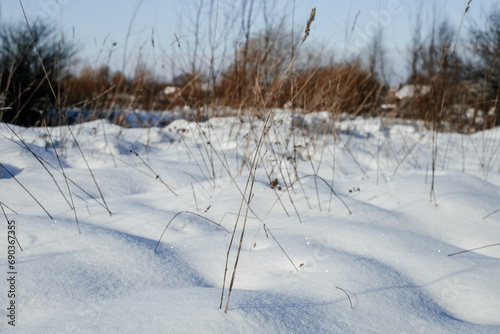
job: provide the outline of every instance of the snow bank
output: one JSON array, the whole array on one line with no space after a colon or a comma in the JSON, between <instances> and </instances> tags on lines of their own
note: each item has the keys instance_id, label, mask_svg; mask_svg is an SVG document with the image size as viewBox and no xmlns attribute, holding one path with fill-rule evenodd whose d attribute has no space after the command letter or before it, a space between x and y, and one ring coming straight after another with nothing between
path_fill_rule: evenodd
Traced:
<instances>
[{"instance_id":1,"label":"snow bank","mask_svg":"<svg viewBox=\"0 0 500 334\"><path fill-rule=\"evenodd\" d=\"M495 246L451 256L447 255L500 242L500 212L484 217L500 208L499 128L471 135L439 134L435 178L436 205L430 199L432 160L432 134L399 121L355 118L335 123L326 112L301 117L277 110L258 162L252 200L228 312L219 309L226 255L260 132L264 126L263 121L240 117L215 118L199 124L173 119L165 127L123 128L99 120L71 127L99 185L98 190L74 141L66 128L40 129L13 128L19 138L4 124L0 124L0 162L17 177L0 177L0 199L8 219L15 221L18 239L24 251L16 247L16 327L7 323L7 225L0 229L2 309L0 332L109 333L306 333L496 333L500 331L500 246ZM71 190L81 231L79 235L71 200L51 140L55 145ZM228 274L232 273L236 251L233 246ZM170 220L170 224L155 253L155 246ZM235 231L239 242L243 217Z\"/></svg>"}]
</instances>

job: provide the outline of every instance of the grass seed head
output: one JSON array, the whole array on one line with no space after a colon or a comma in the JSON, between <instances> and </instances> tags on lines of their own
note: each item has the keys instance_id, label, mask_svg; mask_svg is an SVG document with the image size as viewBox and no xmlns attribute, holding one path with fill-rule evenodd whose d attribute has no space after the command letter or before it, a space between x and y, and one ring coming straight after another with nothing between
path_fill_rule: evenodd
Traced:
<instances>
[{"instance_id":1,"label":"grass seed head","mask_svg":"<svg viewBox=\"0 0 500 334\"><path fill-rule=\"evenodd\" d=\"M311 11L309 19L308 19L306 27L304 36L302 40L303 43L308 37L310 32L310 28L313 21L314 21L316 12L316 8L313 8Z\"/></svg>"}]
</instances>

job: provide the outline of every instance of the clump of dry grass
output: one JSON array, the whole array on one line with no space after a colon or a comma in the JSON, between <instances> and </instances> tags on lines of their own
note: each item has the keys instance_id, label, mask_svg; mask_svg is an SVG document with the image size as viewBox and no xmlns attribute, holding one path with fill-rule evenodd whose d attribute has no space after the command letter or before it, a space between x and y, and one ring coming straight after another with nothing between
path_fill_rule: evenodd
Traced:
<instances>
[{"instance_id":1,"label":"clump of dry grass","mask_svg":"<svg viewBox=\"0 0 500 334\"><path fill-rule=\"evenodd\" d=\"M244 238L250 206L254 196L253 188L255 183L257 169L259 165L260 154L270 130L273 125L272 122L273 112L269 108L266 112L264 121L261 132L257 137L257 144L251 162L248 176L242 196L241 202L228 248L226 258L223 281L220 308L222 308L229 258L239 222L240 215L242 214L243 207L246 202L245 214L243 216L243 223L240 234L239 242L229 285L226 301L225 312L227 312L231 294L235 279ZM278 96L283 87L284 81L290 73L290 68L292 68L298 52L305 41L309 33L310 26L314 18L316 11L314 7L310 15L303 39L285 72L283 80L277 90ZM261 101L265 101L261 93L259 94Z\"/></svg>"},{"instance_id":2,"label":"clump of dry grass","mask_svg":"<svg viewBox=\"0 0 500 334\"><path fill-rule=\"evenodd\" d=\"M294 97L293 103L305 111L312 111L329 110L335 113L345 112L355 115L360 115L370 113L377 109L382 91L384 87L367 71L357 62L328 66L314 69L308 69L298 74L297 83L299 90Z\"/></svg>"}]
</instances>

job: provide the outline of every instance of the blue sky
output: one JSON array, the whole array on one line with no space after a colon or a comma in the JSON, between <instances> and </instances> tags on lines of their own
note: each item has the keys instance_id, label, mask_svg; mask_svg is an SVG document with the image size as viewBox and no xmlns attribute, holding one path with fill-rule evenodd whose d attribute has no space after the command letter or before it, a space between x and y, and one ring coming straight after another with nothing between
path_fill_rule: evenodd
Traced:
<instances>
[{"instance_id":1,"label":"blue sky","mask_svg":"<svg viewBox=\"0 0 500 334\"><path fill-rule=\"evenodd\" d=\"M81 66L108 64L113 68L129 71L136 66L139 53L143 62L153 66L158 73L187 70L193 58L195 25L198 9L200 14L198 62L207 62L215 24L215 4L219 3L216 37L218 47L216 53L231 54L227 50L233 48L238 35L241 41L241 1L213 0L214 7L210 7L211 0L187 0L183 1L161 0L22 0L29 19L39 18L52 22L63 29L67 38L74 39L80 48ZM287 26L291 27L293 14L296 28L303 28L312 7L318 8L308 44L325 46L336 60L347 54L354 54L366 48L378 27L382 26L384 33L384 46L389 62L394 63L393 75L398 76L398 67L404 68L406 46L411 37L416 12L421 9L423 14L425 27L430 26L433 11L439 19L448 18L457 30L467 4L468 0L436 0L432 1L386 0L274 0L255 0L251 32L257 32L264 23L264 11L270 15L266 19L273 21L285 15ZM479 21L496 1L492 0L473 0L464 21L461 34L466 32L471 20ZM0 0L2 24L24 20L18 0Z\"/></svg>"}]
</instances>

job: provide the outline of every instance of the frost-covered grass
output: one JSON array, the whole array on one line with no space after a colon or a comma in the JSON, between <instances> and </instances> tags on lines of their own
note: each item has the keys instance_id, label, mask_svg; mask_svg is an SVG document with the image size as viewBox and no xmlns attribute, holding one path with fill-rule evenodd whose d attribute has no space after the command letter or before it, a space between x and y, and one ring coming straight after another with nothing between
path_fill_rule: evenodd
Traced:
<instances>
[{"instance_id":1,"label":"frost-covered grass","mask_svg":"<svg viewBox=\"0 0 500 334\"><path fill-rule=\"evenodd\" d=\"M214 118L204 124L175 120L164 128L121 128L100 120L71 127L113 215L109 215L75 142L65 127L49 129L71 189L81 230L79 235L66 184L46 129L11 127L19 138L4 124L0 124L0 161L16 178L0 170L0 199L9 220L15 220L18 240L25 251L16 250L16 327L7 325L7 225L0 229L1 332L38 333L319 333L496 333L500 331L500 245L448 257L459 251L500 242L500 213L483 218L500 207L500 128L469 135L439 134L435 178L437 207L430 200L432 134L420 127L393 120L357 118L334 122L325 112L301 116L277 110L257 162L255 181L238 267L227 313L219 309L227 251L264 121L247 116ZM225 299L242 227L240 220L229 259ZM41 159L56 181L24 146L20 139ZM38 203L19 185L18 180L55 219L50 219ZM169 226L154 253L157 242L170 220Z\"/></svg>"}]
</instances>

